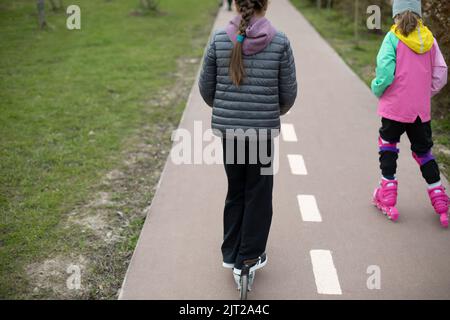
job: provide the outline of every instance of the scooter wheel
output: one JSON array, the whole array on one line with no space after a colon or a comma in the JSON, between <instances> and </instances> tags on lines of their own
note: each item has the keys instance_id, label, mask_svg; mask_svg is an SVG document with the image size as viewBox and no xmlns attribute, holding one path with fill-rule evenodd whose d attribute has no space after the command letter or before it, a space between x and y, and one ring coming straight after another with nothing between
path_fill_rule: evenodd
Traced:
<instances>
[{"instance_id":1,"label":"scooter wheel","mask_svg":"<svg viewBox=\"0 0 450 320\"><path fill-rule=\"evenodd\" d=\"M241 283L240 296L240 300L247 300L248 285L248 281L249 281L248 275L244 274L245 275L241 275L241 280L240 278Z\"/></svg>"}]
</instances>

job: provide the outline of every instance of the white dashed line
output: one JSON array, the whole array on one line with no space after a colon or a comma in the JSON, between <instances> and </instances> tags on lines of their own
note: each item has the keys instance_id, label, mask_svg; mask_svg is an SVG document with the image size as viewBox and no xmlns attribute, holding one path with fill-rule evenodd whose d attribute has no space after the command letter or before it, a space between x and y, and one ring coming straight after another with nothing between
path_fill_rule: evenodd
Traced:
<instances>
[{"instance_id":1,"label":"white dashed line","mask_svg":"<svg viewBox=\"0 0 450 320\"><path fill-rule=\"evenodd\" d=\"M281 126L281 130L282 136L284 141L289 142L296 142L298 141L294 126L293 124L287 123L282 123Z\"/></svg>"},{"instance_id":2,"label":"white dashed line","mask_svg":"<svg viewBox=\"0 0 450 320\"><path fill-rule=\"evenodd\" d=\"M287 155L292 174L295 175L307 175L307 171L305 165L303 157L301 155L293 154L289 154Z\"/></svg>"},{"instance_id":3,"label":"white dashed line","mask_svg":"<svg viewBox=\"0 0 450 320\"><path fill-rule=\"evenodd\" d=\"M342 293L335 266L334 265L331 253L329 250L311 250L310 253L314 276L318 294L341 295ZM321 222L322 218L318 208L316 198L312 195L297 195L297 199L299 208L303 221L308 222ZM307 172L304 160L302 155L294 154L288 154L287 156L291 171L293 175L307 175ZM293 124L287 123L283 123L281 126L281 131L284 142L297 142L298 140Z\"/></svg>"},{"instance_id":4,"label":"white dashed line","mask_svg":"<svg viewBox=\"0 0 450 320\"><path fill-rule=\"evenodd\" d=\"M310 253L313 269L317 290L318 293L320 294L341 295L342 293L338 278L336 269L334 265L331 253L329 250L311 250Z\"/></svg>"},{"instance_id":5,"label":"white dashed line","mask_svg":"<svg viewBox=\"0 0 450 320\"><path fill-rule=\"evenodd\" d=\"M297 195L297 198L299 207L303 221L312 222L321 222L322 220L321 215L319 211L315 197L312 195Z\"/></svg>"}]
</instances>

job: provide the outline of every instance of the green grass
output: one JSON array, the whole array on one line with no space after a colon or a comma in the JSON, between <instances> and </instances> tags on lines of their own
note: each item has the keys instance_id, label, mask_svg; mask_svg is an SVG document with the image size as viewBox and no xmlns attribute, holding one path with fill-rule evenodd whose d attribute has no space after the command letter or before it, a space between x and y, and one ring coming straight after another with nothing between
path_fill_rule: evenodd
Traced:
<instances>
[{"instance_id":1,"label":"green grass","mask_svg":"<svg viewBox=\"0 0 450 320\"><path fill-rule=\"evenodd\" d=\"M385 34L391 26L385 23L382 26L383 31L379 34L372 33L367 30L365 24L361 22L358 31L359 36L356 42L354 35L354 22L351 17L345 16L337 10L319 9L308 0L290 0L315 28L330 44L342 58L369 87L372 80L375 76L376 58L378 51ZM432 123L434 132L435 142L445 149L450 150L450 114L441 115L436 111ZM437 151L438 160L443 171L447 178L450 178L450 157L447 152Z\"/></svg>"},{"instance_id":2,"label":"green grass","mask_svg":"<svg viewBox=\"0 0 450 320\"><path fill-rule=\"evenodd\" d=\"M381 34L369 33L365 25L361 23L358 30L358 39L356 40L354 34L354 22L351 17L344 16L341 12L333 9L319 9L306 0L290 0L308 20L320 34L324 37L343 59L358 75L368 85L375 75L375 70L376 56L384 36L384 32ZM384 30L388 28L388 26L383 25Z\"/></svg>"},{"instance_id":3,"label":"green grass","mask_svg":"<svg viewBox=\"0 0 450 320\"><path fill-rule=\"evenodd\" d=\"M144 124L154 128L166 122L173 125L178 122L183 108L183 103L167 107L152 105L147 102L158 96L163 88L171 88L177 67L176 60L182 57L201 57L217 7L217 2L209 0L161 0L161 10L166 14L137 16L129 14L138 7L138 0L80 0L76 2L81 8L81 30L71 32L65 28L66 18L64 12L46 12L50 27L46 30L38 30L35 2L23 0L9 1L1 0L0 5L0 34L2 45L0 52L0 228L0 298L28 297L31 290L24 270L27 265L53 254L75 252L83 249L90 239L82 236L77 228L66 230L60 226L72 208L83 203L103 175L120 163L122 150L126 148L125 142ZM133 226L137 230L127 240L133 247L139 227Z\"/></svg>"},{"instance_id":4,"label":"green grass","mask_svg":"<svg viewBox=\"0 0 450 320\"><path fill-rule=\"evenodd\" d=\"M445 176L450 180L450 113L445 113L447 114L441 115L436 114L432 122L432 127L434 138L434 143L438 145L434 148L437 158L439 164Z\"/></svg>"}]
</instances>

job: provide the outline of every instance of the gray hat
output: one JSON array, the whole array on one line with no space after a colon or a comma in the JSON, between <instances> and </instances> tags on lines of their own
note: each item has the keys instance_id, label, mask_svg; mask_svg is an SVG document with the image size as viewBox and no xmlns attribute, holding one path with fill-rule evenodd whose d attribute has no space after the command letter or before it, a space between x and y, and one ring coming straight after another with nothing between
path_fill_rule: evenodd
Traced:
<instances>
[{"instance_id":1,"label":"gray hat","mask_svg":"<svg viewBox=\"0 0 450 320\"><path fill-rule=\"evenodd\" d=\"M404 12L409 10L410 11L417 14L422 18L421 0L394 0L393 3L393 17Z\"/></svg>"}]
</instances>

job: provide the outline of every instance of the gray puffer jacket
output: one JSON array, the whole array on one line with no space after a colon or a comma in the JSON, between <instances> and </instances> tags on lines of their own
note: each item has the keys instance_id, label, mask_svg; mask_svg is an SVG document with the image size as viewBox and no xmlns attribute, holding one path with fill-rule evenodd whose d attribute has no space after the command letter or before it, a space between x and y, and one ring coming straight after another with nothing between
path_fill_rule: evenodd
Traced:
<instances>
[{"instance_id":1,"label":"gray puffer jacket","mask_svg":"<svg viewBox=\"0 0 450 320\"><path fill-rule=\"evenodd\" d=\"M238 87L233 84L229 75L229 67L231 52L234 44L225 30L217 30L213 35L204 56L203 65L199 80L200 93L207 104L213 108L212 117L212 129L220 131L223 136L227 129L255 129L257 133L261 129L271 130L280 128L280 115L287 113L294 103L297 95L297 87L295 63L289 40L284 33L277 31L271 40L263 50L251 55L243 54L245 73L244 79Z\"/></svg>"}]
</instances>

